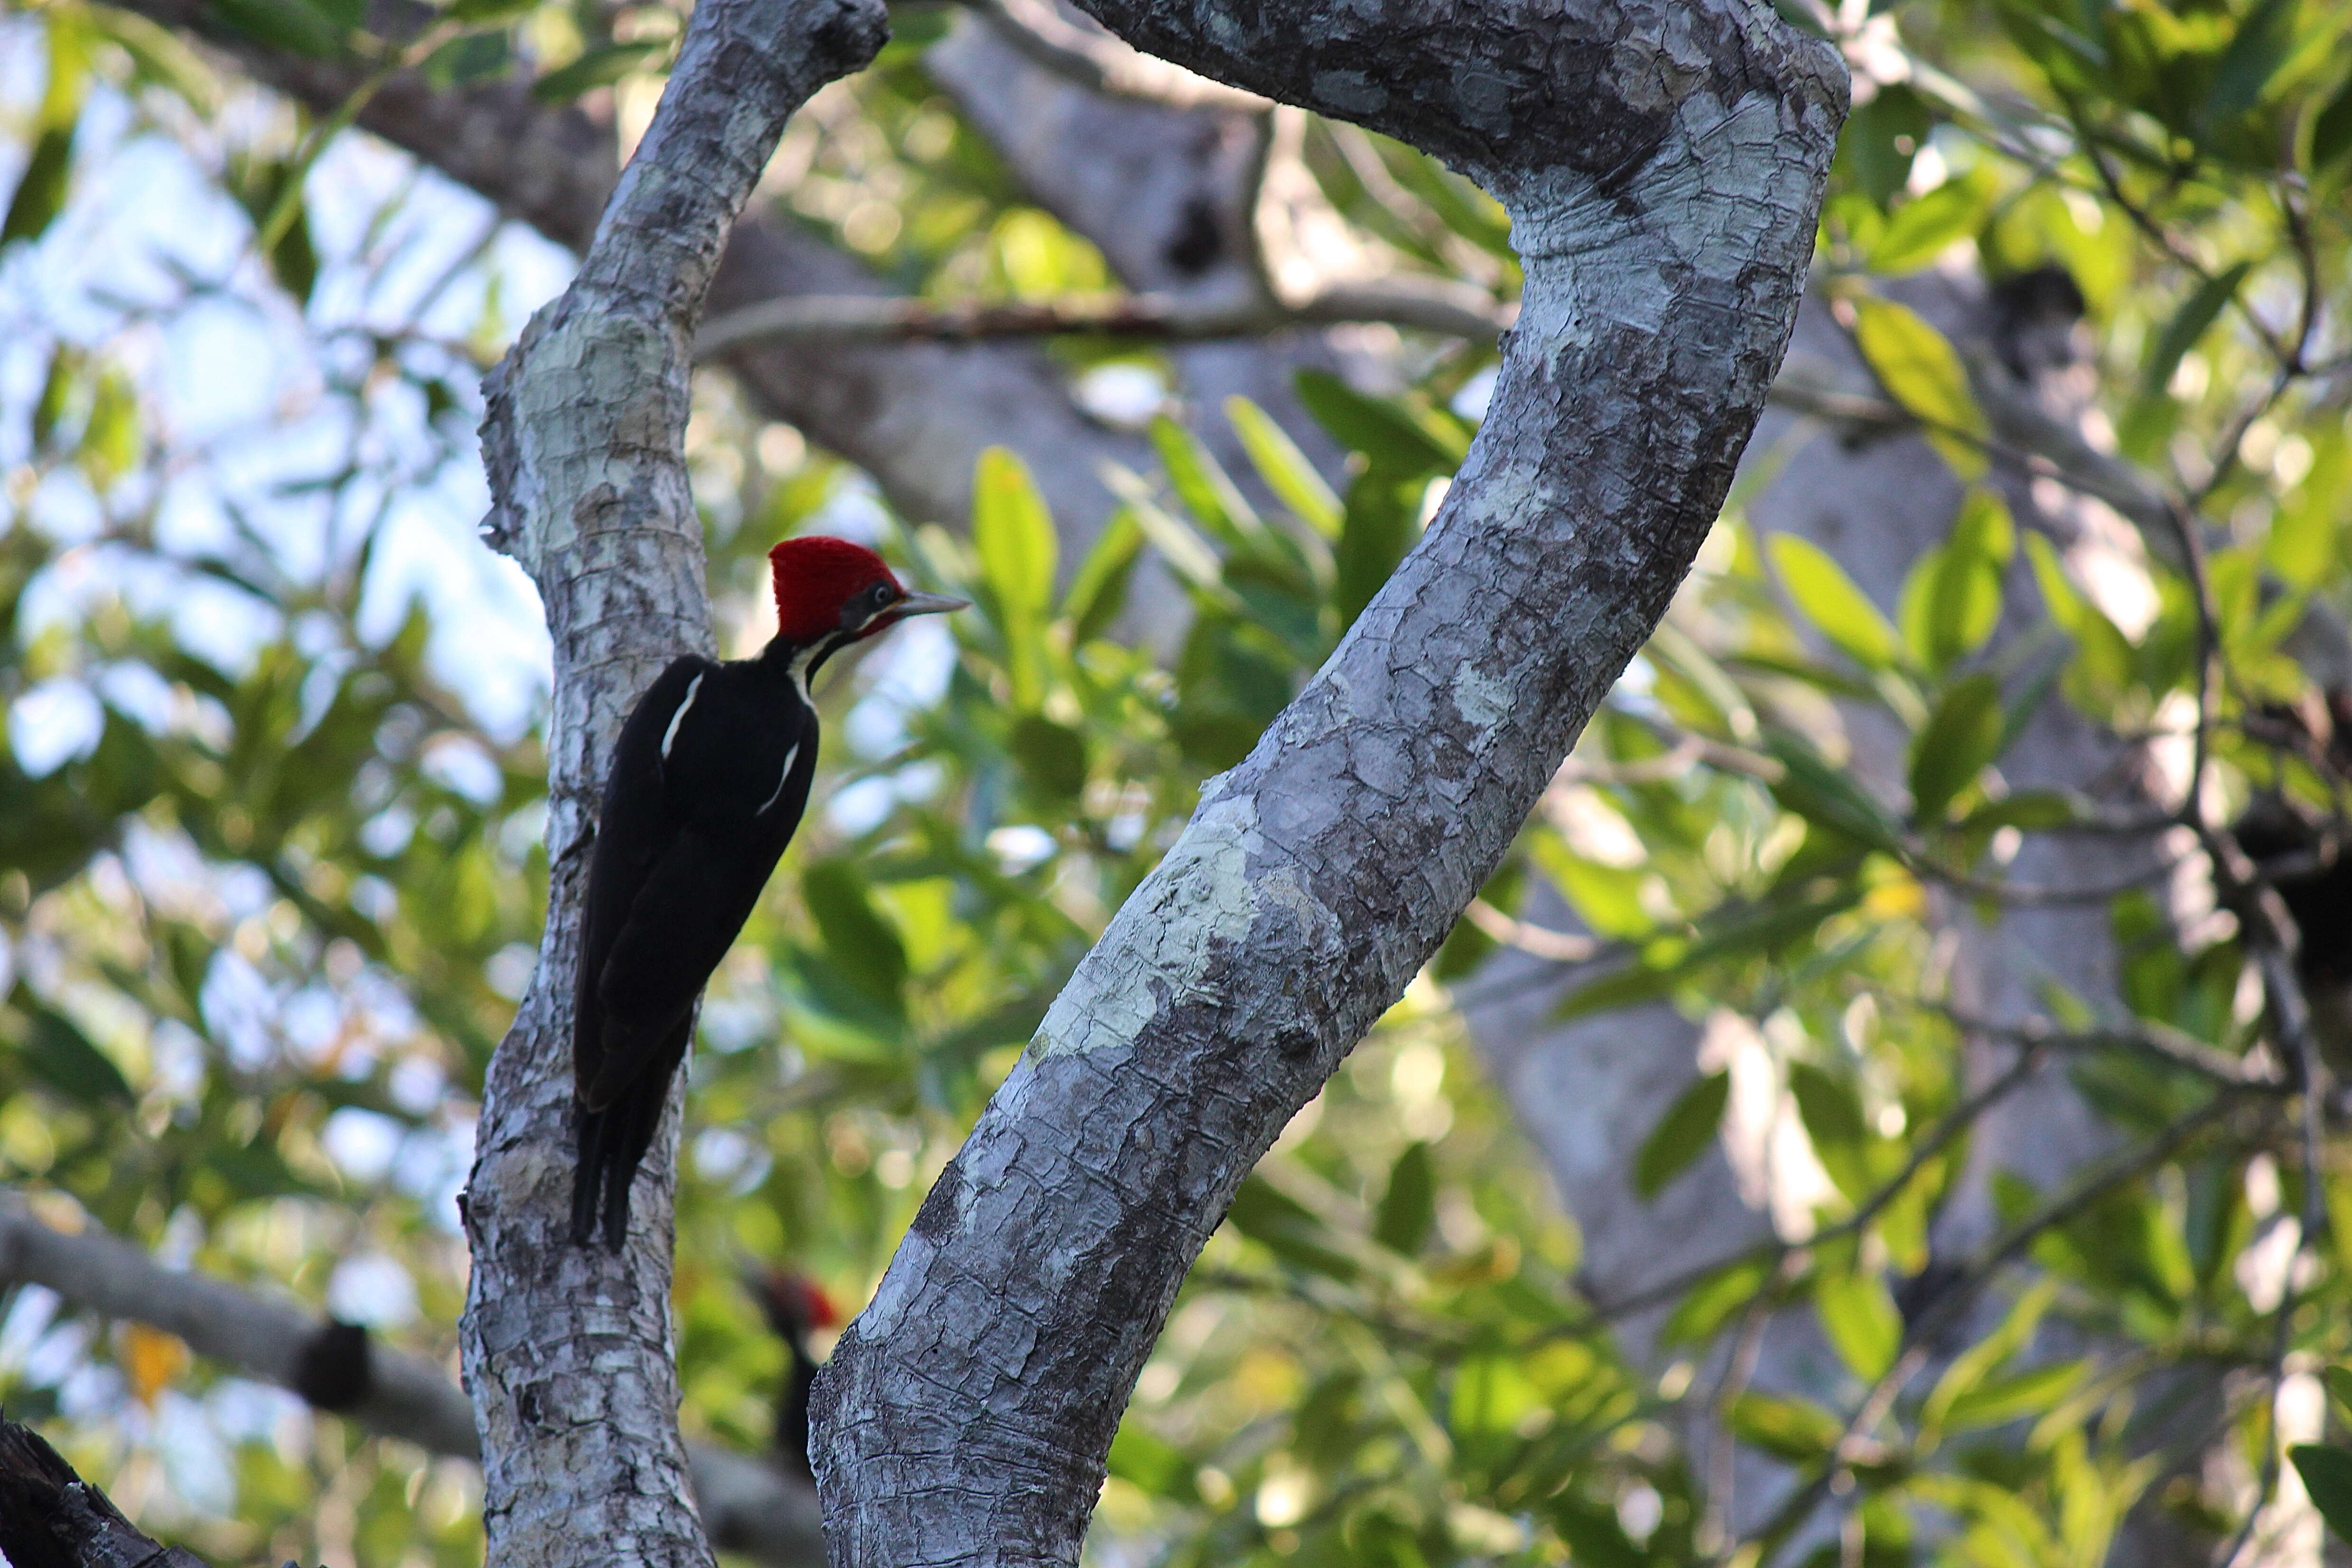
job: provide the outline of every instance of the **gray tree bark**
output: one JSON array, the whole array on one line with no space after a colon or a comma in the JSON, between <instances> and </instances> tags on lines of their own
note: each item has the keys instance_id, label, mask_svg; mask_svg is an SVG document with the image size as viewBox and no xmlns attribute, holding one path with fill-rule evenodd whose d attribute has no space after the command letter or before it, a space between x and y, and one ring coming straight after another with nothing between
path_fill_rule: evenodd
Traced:
<instances>
[{"instance_id":1,"label":"gray tree bark","mask_svg":"<svg viewBox=\"0 0 2352 1568\"><path fill-rule=\"evenodd\" d=\"M882 8L871 0L702 0L653 122L619 181L572 287L533 320L491 381L483 443L494 500L488 533L538 584L553 640L553 707L549 723L551 903L537 973L487 1078L474 1169L463 1211L474 1258L460 1339L482 1441L489 1561L501 1565L709 1564L712 1554L687 1489L668 1309L677 1099L644 1169L629 1244L619 1256L570 1243L566 1215L572 1146L570 997L586 847L610 746L628 702L673 656L712 646L699 527L683 458L693 330L731 229L791 113L821 84L866 63L885 37Z\"/></svg>"},{"instance_id":2,"label":"gray tree bark","mask_svg":"<svg viewBox=\"0 0 2352 1568\"><path fill-rule=\"evenodd\" d=\"M1135 44L1218 79L1366 123L1446 157L1494 190L1511 211L1527 272L1524 300L1486 424L1430 531L1319 673L1238 769L1210 783L1185 834L1089 953L923 1207L869 1309L850 1327L817 1386L815 1456L835 1563L1075 1562L1117 1419L1184 1272L1252 1163L1432 952L1496 861L1593 708L1654 626L1713 519L1788 340L1845 89L1834 55L1745 4L1457 6L1424 0L1361 16L1297 4L1127 5L1103 0L1091 12Z\"/></svg>"}]
</instances>

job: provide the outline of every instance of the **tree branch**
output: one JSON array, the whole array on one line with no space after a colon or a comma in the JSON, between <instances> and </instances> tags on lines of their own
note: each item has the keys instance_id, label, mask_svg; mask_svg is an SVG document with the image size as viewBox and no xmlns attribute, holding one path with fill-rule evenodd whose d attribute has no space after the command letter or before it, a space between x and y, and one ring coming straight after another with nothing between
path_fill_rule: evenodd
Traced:
<instances>
[{"instance_id":1,"label":"tree branch","mask_svg":"<svg viewBox=\"0 0 2352 1568\"><path fill-rule=\"evenodd\" d=\"M1034 63L1093 93L1138 100L1179 110L1211 105L1257 110L1267 107L1265 100L1136 51L1110 35L1092 32L1066 19L1047 0L965 0L994 34Z\"/></svg>"},{"instance_id":2,"label":"tree branch","mask_svg":"<svg viewBox=\"0 0 2352 1568\"><path fill-rule=\"evenodd\" d=\"M640 1178L629 1242L618 1255L570 1243L566 1205L572 1139L570 1020L584 857L609 749L627 704L677 652L712 647L700 529L684 461L693 330L734 225L790 116L818 86L867 62L887 31L879 0L702 0L654 119L620 180L571 287L534 318L488 383L483 448L494 503L486 533L536 580L553 642L547 925L532 984L488 1068L464 1217L474 1257L460 1344L483 1441L486 1522L492 1562L541 1568L625 1563L647 1568L705 1568L711 1552L687 1491L669 1309L677 1087Z\"/></svg>"},{"instance_id":3,"label":"tree branch","mask_svg":"<svg viewBox=\"0 0 2352 1568\"><path fill-rule=\"evenodd\" d=\"M135 1529L100 1489L82 1480L40 1436L19 1423L0 1419L0 1556L16 1568L204 1568L203 1562L184 1548L164 1546Z\"/></svg>"},{"instance_id":4,"label":"tree branch","mask_svg":"<svg viewBox=\"0 0 2352 1568\"><path fill-rule=\"evenodd\" d=\"M139 1321L176 1335L196 1352L246 1376L306 1394L303 1357L323 1326L303 1309L197 1273L165 1268L137 1247L89 1225L72 1232L52 1227L14 1194L0 1194L0 1285L36 1284L77 1308L109 1318ZM819 1568L825 1557L814 1491L756 1457L698 1442L688 1442L687 1451L692 1489L706 1529L715 1543L779 1568ZM404 1439L439 1456L478 1462L479 1450L472 1404L441 1367L374 1342L369 1347L364 1391L334 1413L378 1434Z\"/></svg>"},{"instance_id":5,"label":"tree branch","mask_svg":"<svg viewBox=\"0 0 2352 1568\"><path fill-rule=\"evenodd\" d=\"M1213 4L1103 4L1094 13L1135 43L1223 80L1372 124L1475 173L1510 208L1528 279L1488 418L1431 530L1319 673L1239 767L1210 784L1187 831L1084 962L919 1213L873 1302L846 1333L817 1386L815 1454L835 1563L1075 1562L1118 1416L1186 1269L1254 1161L1413 975L1485 879L1600 700L1653 627L1713 521L1792 327L1844 85L1833 54L1735 0L1700 8L1647 1L1465 6L1416 0L1360 14L1282 0L1227 13Z\"/></svg>"},{"instance_id":6,"label":"tree branch","mask_svg":"<svg viewBox=\"0 0 2352 1568\"><path fill-rule=\"evenodd\" d=\"M695 342L698 361L715 360L746 345L788 342L968 341L1079 334L1172 341L1234 339L1346 322L1382 322L1447 336L1491 340L1508 328L1517 312L1498 307L1483 290L1434 279L1335 286L1305 301L1289 305L1269 299L1236 302L1150 295L1071 299L1040 303L1002 302L937 304L916 299L879 296L810 296L768 300L707 321Z\"/></svg>"}]
</instances>

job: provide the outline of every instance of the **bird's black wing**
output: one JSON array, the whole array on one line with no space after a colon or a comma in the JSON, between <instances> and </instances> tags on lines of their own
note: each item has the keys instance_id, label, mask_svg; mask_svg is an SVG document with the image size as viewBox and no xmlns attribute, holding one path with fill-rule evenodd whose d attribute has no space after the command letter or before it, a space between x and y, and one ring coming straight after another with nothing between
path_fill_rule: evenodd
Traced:
<instances>
[{"instance_id":1,"label":"bird's black wing","mask_svg":"<svg viewBox=\"0 0 2352 1568\"><path fill-rule=\"evenodd\" d=\"M607 1017L600 983L640 892L674 845L684 822L668 805L662 774L662 740L698 679L707 679L719 667L711 660L692 654L673 661L639 699L624 723L604 788L583 911L581 947L574 990L573 1053L580 1142L573 1194L573 1229L577 1239L586 1241L599 1209L614 1206L605 1189L617 1187L617 1201L625 1215L627 1184L647 1143L667 1090L646 1097L653 1102L649 1117L638 1107L632 1115L612 1115L609 1106L590 1110L586 1091L602 1078L607 1057ZM675 1023L661 1033L673 1037L679 1056L690 1029L690 1007L682 1027ZM655 1041L650 1057L673 1041Z\"/></svg>"},{"instance_id":2,"label":"bird's black wing","mask_svg":"<svg viewBox=\"0 0 2352 1568\"><path fill-rule=\"evenodd\" d=\"M677 1020L689 1014L708 978L724 958L755 905L802 813L814 773L817 738L814 716L791 698L778 704L775 685L740 664L712 674L662 762L665 804L677 825L648 868L604 961L597 1002L604 1022L603 1050L597 1072L580 1085L583 1104L600 1110L629 1088L663 1052Z\"/></svg>"}]
</instances>

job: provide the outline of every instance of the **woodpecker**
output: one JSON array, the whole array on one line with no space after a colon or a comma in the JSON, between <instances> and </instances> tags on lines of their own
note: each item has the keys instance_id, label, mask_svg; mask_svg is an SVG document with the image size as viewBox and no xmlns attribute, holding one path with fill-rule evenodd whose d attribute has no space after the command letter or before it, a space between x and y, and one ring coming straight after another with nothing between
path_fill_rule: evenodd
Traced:
<instances>
[{"instance_id":1,"label":"woodpecker","mask_svg":"<svg viewBox=\"0 0 2352 1568\"><path fill-rule=\"evenodd\" d=\"M769 552L780 629L757 658L723 663L691 654L675 659L639 699L622 728L605 785L586 889L573 1027L577 1152L571 1227L575 1244L588 1244L601 1217L605 1243L618 1252L625 1236L631 1182L655 1134L670 1083L688 1047L698 994L740 930L803 814L814 770L819 734L809 683L829 656L911 616L962 609L966 600L905 590L876 553L847 540L807 536L781 542Z\"/></svg>"},{"instance_id":2,"label":"woodpecker","mask_svg":"<svg viewBox=\"0 0 2352 1568\"><path fill-rule=\"evenodd\" d=\"M789 1269L778 1268L750 1276L750 1281L772 1331L784 1342L791 1362L777 1404L774 1441L778 1458L788 1468L805 1479L814 1479L809 1449L809 1402L817 1365L808 1340L813 1330L836 1327L840 1319L830 1299L813 1282Z\"/></svg>"}]
</instances>

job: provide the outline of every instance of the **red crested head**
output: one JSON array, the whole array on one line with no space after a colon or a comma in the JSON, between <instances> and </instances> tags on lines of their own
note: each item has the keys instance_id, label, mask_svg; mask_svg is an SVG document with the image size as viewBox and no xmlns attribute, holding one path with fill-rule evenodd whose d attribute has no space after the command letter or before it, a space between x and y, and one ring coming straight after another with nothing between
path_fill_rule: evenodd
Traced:
<instances>
[{"instance_id":1,"label":"red crested head","mask_svg":"<svg viewBox=\"0 0 2352 1568\"><path fill-rule=\"evenodd\" d=\"M781 542L769 551L781 640L793 645L812 645L837 633L854 641L876 635L907 616L963 607L964 601L906 591L876 552L851 541L829 536L805 536Z\"/></svg>"},{"instance_id":2,"label":"red crested head","mask_svg":"<svg viewBox=\"0 0 2352 1568\"><path fill-rule=\"evenodd\" d=\"M849 540L824 536L809 536L784 540L769 552L781 636L792 643L810 643L844 627L845 613L862 594L885 605L904 593L884 561L873 551Z\"/></svg>"}]
</instances>

